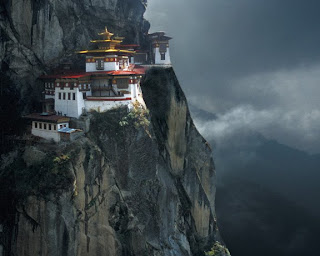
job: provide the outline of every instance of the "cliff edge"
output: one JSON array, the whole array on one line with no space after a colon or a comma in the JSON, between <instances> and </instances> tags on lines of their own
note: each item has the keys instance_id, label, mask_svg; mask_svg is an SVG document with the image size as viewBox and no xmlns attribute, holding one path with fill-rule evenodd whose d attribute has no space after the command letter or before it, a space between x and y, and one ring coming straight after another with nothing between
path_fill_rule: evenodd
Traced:
<instances>
[{"instance_id":1,"label":"cliff edge","mask_svg":"<svg viewBox=\"0 0 320 256\"><path fill-rule=\"evenodd\" d=\"M205 255L205 251L210 251L211 247L218 244L221 248L208 255L228 255L227 249L220 245L215 215L215 173L209 145L197 131L190 116L186 100L172 68L152 68L147 73L142 84L144 98L149 111L139 108L129 113L125 108L117 108L104 113L93 113L91 117L90 133L70 144L54 144L42 143L22 148L16 154L14 162L8 164L1 174L7 172L7 182L11 180L10 189L15 205L11 213L15 213L15 218L2 218L6 234L5 255L33 256L40 255L189 255Z\"/></svg>"},{"instance_id":2,"label":"cliff edge","mask_svg":"<svg viewBox=\"0 0 320 256\"><path fill-rule=\"evenodd\" d=\"M228 251L220 242L215 216L215 173L209 145L197 131L190 116L186 100L172 68L150 68L143 79L142 90L147 110L137 107L129 113L126 108L113 109L104 113L93 113L86 117L90 122L90 132L71 143L26 142L14 140L16 134L27 132L19 116L40 109L43 87L37 78L62 63L70 62L80 69L78 58L73 52L88 46L88 38L93 38L106 25L119 36L126 35L127 43L145 44L149 23L142 18L147 4L145 0L98 0L56 1L8 0L0 3L0 58L1 106L0 139L1 149L0 180L0 255L33 256L59 256L106 255L110 256L141 255L228 255Z\"/></svg>"}]
</instances>

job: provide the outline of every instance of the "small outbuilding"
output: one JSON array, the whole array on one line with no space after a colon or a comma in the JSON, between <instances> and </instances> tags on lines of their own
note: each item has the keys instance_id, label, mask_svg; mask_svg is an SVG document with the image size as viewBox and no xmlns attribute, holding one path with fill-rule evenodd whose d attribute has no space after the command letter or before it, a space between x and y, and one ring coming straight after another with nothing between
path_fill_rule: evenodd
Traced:
<instances>
[{"instance_id":1,"label":"small outbuilding","mask_svg":"<svg viewBox=\"0 0 320 256\"><path fill-rule=\"evenodd\" d=\"M61 138L61 133L58 131L64 128L69 128L69 126L70 118L65 116L55 115L51 115L47 113L33 113L23 117L32 121L31 126L32 124L31 133L32 135L43 138L49 140L53 140L56 142L60 142Z\"/></svg>"}]
</instances>

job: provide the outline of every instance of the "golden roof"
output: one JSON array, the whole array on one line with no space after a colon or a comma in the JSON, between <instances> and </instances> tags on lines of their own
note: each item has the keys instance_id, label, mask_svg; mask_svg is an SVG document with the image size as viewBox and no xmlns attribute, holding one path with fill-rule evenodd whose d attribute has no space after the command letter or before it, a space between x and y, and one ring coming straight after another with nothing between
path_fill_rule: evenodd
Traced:
<instances>
[{"instance_id":1,"label":"golden roof","mask_svg":"<svg viewBox=\"0 0 320 256\"><path fill-rule=\"evenodd\" d=\"M98 49L87 50L77 51L76 53L82 54L93 53L118 53L129 54L133 54L136 52L134 51L127 50L115 49L117 47L115 46L120 44L124 38L125 37L114 37L114 39L110 39L114 34L108 31L107 27L105 27L105 31L100 33L98 33L98 35L106 37L103 39L97 40L93 40L89 41L92 43L97 43L97 47Z\"/></svg>"},{"instance_id":2,"label":"golden roof","mask_svg":"<svg viewBox=\"0 0 320 256\"><path fill-rule=\"evenodd\" d=\"M121 40L92 40L89 42L94 43L100 43L109 42L120 43L123 41Z\"/></svg>"},{"instance_id":3,"label":"golden roof","mask_svg":"<svg viewBox=\"0 0 320 256\"><path fill-rule=\"evenodd\" d=\"M95 49L93 50L89 50L77 51L76 53L82 54L91 53L111 53L115 52L120 53L135 53L135 51L126 50L114 49Z\"/></svg>"},{"instance_id":4,"label":"golden roof","mask_svg":"<svg viewBox=\"0 0 320 256\"><path fill-rule=\"evenodd\" d=\"M108 31L107 27L105 27L105 31L104 32L97 34L100 35L105 36L107 40L110 40L111 38L114 34Z\"/></svg>"}]
</instances>

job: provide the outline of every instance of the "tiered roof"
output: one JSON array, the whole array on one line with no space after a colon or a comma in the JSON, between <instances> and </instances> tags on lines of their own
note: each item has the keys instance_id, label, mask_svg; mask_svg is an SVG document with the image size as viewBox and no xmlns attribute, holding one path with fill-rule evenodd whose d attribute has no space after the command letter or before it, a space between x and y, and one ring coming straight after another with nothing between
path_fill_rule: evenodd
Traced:
<instances>
[{"instance_id":1,"label":"tiered roof","mask_svg":"<svg viewBox=\"0 0 320 256\"><path fill-rule=\"evenodd\" d=\"M71 72L59 74L47 75L43 75L39 77L42 79L76 79L85 77L89 77L92 75L111 75L115 76L120 75L141 75L145 74L145 68L141 66L137 65L133 65L129 67L129 70L105 71L84 72Z\"/></svg>"},{"instance_id":2,"label":"tiered roof","mask_svg":"<svg viewBox=\"0 0 320 256\"><path fill-rule=\"evenodd\" d=\"M116 37L112 38L114 34L108 31L107 27L105 27L105 31L97 34L102 37L102 39L94 40L89 41L95 46L95 49L78 51L77 53L82 54L86 54L90 53L97 54L121 54L130 55L135 53L135 51L127 49L120 49L123 47L118 47L122 42L124 38L125 37Z\"/></svg>"}]
</instances>

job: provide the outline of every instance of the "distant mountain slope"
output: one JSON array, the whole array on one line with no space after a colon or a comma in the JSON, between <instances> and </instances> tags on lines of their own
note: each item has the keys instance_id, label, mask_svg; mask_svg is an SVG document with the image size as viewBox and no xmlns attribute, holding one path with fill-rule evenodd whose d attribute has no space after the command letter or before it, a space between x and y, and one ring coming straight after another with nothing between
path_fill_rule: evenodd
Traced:
<instances>
[{"instance_id":1,"label":"distant mountain slope","mask_svg":"<svg viewBox=\"0 0 320 256\"><path fill-rule=\"evenodd\" d=\"M209 142L213 148L215 161L217 168L217 176L218 180L232 176L244 179L254 183L260 184L273 191L280 194L302 206L307 208L315 214L320 215L320 205L314 203L314 197L320 197L320 190L318 185L320 181L320 155L311 155L303 151L278 143L277 141L268 139L259 133L245 128L243 128L234 133L228 134L221 138L204 134L204 137L215 137ZM216 115L196 108L193 105L190 109L197 125L197 120L204 121L208 121L216 119Z\"/></svg>"},{"instance_id":2,"label":"distant mountain slope","mask_svg":"<svg viewBox=\"0 0 320 256\"><path fill-rule=\"evenodd\" d=\"M221 229L221 233L233 256L271 256L289 256L318 255L320 248L318 241L320 226L319 219L311 216L308 212L304 210L280 196L255 184L236 179L227 183L223 186L218 186L216 199L217 207L217 215Z\"/></svg>"},{"instance_id":3,"label":"distant mountain slope","mask_svg":"<svg viewBox=\"0 0 320 256\"><path fill-rule=\"evenodd\" d=\"M222 236L234 256L290 256L319 255L320 246L317 240L320 232L320 207L318 200L320 193L319 185L320 177L320 155L312 155L268 139L256 132L244 128L222 138L208 134L202 134L206 137L213 137L214 141L209 141L213 149L214 158L217 170L217 202L216 206L219 225ZM191 107L193 118L200 120L199 124L218 118L213 114Z\"/></svg>"},{"instance_id":4,"label":"distant mountain slope","mask_svg":"<svg viewBox=\"0 0 320 256\"><path fill-rule=\"evenodd\" d=\"M304 152L265 138L257 133L245 131L241 131L231 136L221 144L217 145L215 154L216 158L216 164L220 167L219 178L224 179L231 175L239 178L243 178L254 183L260 184L275 192L284 196L289 200L296 202L299 205L307 208L314 214L320 214L320 205L314 203L314 198L320 196L319 182L320 180L320 159L319 155L310 155Z\"/></svg>"}]
</instances>

